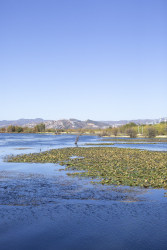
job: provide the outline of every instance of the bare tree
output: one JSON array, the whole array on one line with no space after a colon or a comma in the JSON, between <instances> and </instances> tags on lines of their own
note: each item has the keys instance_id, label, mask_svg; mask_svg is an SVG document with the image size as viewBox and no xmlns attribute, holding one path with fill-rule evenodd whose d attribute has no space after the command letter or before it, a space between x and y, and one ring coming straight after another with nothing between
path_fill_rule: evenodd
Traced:
<instances>
[{"instance_id":1,"label":"bare tree","mask_svg":"<svg viewBox=\"0 0 167 250\"><path fill-rule=\"evenodd\" d=\"M79 135L76 135L75 143L77 146L77 144L79 140L80 134L78 134Z\"/></svg>"}]
</instances>

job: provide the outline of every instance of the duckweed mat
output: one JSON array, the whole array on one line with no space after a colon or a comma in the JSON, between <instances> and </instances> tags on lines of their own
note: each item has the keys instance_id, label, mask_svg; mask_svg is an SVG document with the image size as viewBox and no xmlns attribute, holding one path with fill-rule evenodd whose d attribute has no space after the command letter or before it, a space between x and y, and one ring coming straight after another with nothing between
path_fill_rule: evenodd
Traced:
<instances>
[{"instance_id":1,"label":"duckweed mat","mask_svg":"<svg viewBox=\"0 0 167 250\"><path fill-rule=\"evenodd\" d=\"M163 188L167 189L167 152L156 152L136 149L124 148L98 147L91 147L87 148L69 148L57 149L35 154L26 154L14 156L10 156L6 157L5 161L12 162L19 162L52 163L58 164L66 166L65 170L74 170L67 175L78 176L84 176L94 178L99 178L98 182L103 184L112 185L140 186L147 188L151 187L156 188ZM74 158L73 156L78 156Z\"/></svg>"}]
</instances>

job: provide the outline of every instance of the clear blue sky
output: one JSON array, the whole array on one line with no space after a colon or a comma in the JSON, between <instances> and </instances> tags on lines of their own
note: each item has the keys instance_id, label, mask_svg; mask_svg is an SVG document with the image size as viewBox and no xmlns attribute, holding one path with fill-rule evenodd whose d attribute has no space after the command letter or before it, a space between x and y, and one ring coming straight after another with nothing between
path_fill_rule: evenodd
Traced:
<instances>
[{"instance_id":1,"label":"clear blue sky","mask_svg":"<svg viewBox=\"0 0 167 250\"><path fill-rule=\"evenodd\" d=\"M14 0L0 0L0 6L0 107L0 120L7 120L23 118L39 118L48 119L75 118L83 120L89 119L98 120L112 120L167 117L167 0Z\"/></svg>"}]
</instances>

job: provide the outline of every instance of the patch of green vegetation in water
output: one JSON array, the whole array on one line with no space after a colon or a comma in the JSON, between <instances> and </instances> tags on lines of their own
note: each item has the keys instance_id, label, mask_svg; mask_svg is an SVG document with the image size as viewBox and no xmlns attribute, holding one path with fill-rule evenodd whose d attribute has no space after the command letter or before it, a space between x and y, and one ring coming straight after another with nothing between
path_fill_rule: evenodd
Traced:
<instances>
[{"instance_id":1,"label":"patch of green vegetation in water","mask_svg":"<svg viewBox=\"0 0 167 250\"><path fill-rule=\"evenodd\" d=\"M123 144L138 144L136 145L145 144L159 144L159 142L137 142L134 141L130 142L122 142L108 143L87 143L84 145L96 145L94 146L99 145L108 145Z\"/></svg>"},{"instance_id":2,"label":"patch of green vegetation in water","mask_svg":"<svg viewBox=\"0 0 167 250\"><path fill-rule=\"evenodd\" d=\"M157 138L149 138L135 139L124 139L108 138L109 139L105 138L107 139L102 139L102 141L111 141L126 142L134 142L132 143L139 142L146 142L144 143L148 142L146 143L150 142L152 143L154 142L158 143L159 142L163 143L167 142L167 139Z\"/></svg>"},{"instance_id":3,"label":"patch of green vegetation in water","mask_svg":"<svg viewBox=\"0 0 167 250\"><path fill-rule=\"evenodd\" d=\"M68 175L77 176L84 176L89 177L96 178L100 179L99 183L110 185L140 186L147 188L151 187L156 188L163 188L167 189L167 152L156 152L136 149L124 148L98 147L92 147L86 148L71 148L57 149L35 154L26 154L15 156L6 157L6 161L11 162L55 163L66 166L65 170L76 170L76 172L68 173ZM77 156L80 158L69 158L73 156ZM84 172L77 172L78 170Z\"/></svg>"},{"instance_id":4,"label":"patch of green vegetation in water","mask_svg":"<svg viewBox=\"0 0 167 250\"><path fill-rule=\"evenodd\" d=\"M131 142L119 142L119 144L134 144L138 145L143 144L158 144L161 142L137 142L133 141Z\"/></svg>"},{"instance_id":5,"label":"patch of green vegetation in water","mask_svg":"<svg viewBox=\"0 0 167 250\"><path fill-rule=\"evenodd\" d=\"M93 146L100 145L114 145L114 143L87 143L84 145L95 145Z\"/></svg>"}]
</instances>

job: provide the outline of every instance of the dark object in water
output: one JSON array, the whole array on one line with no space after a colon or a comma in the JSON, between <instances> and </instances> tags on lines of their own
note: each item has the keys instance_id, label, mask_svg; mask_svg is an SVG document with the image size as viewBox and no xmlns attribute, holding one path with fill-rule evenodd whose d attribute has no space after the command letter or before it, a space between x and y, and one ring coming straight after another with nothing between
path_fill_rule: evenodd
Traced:
<instances>
[{"instance_id":1,"label":"dark object in water","mask_svg":"<svg viewBox=\"0 0 167 250\"><path fill-rule=\"evenodd\" d=\"M61 135L59 134L61 133L56 130L54 134L57 135Z\"/></svg>"},{"instance_id":2,"label":"dark object in water","mask_svg":"<svg viewBox=\"0 0 167 250\"><path fill-rule=\"evenodd\" d=\"M79 139L80 135L77 135L75 141L76 146Z\"/></svg>"}]
</instances>

